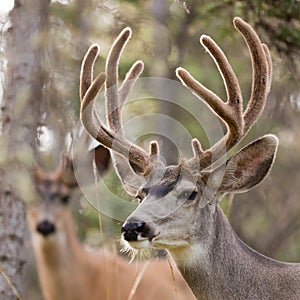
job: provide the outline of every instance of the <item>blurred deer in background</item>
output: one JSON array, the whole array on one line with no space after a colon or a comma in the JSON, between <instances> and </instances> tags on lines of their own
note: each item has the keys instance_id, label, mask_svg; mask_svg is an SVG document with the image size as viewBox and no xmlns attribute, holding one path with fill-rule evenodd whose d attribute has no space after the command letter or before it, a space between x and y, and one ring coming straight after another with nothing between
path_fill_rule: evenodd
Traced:
<instances>
[{"instance_id":1,"label":"blurred deer in background","mask_svg":"<svg viewBox=\"0 0 300 300\"><path fill-rule=\"evenodd\" d=\"M96 251L88 250L84 245L80 243L76 235L76 226L73 221L69 205L69 200L73 191L76 187L76 179L69 176L72 172L72 163L66 158L54 173L46 173L37 168L35 175L35 179L37 190L42 199L40 205L30 209L27 214L28 222L32 237L32 241L35 254L42 292L46 300L77 300L109 299L113 300L140 299L184 299L194 299L194 296L178 271L175 272L175 284L172 276L171 270L167 260L157 260L150 264L145 263L129 264L127 260L104 249ZM97 158L102 158L102 162L96 162L103 172L108 165L109 153L105 148L98 146Z\"/></svg>"},{"instance_id":2,"label":"blurred deer in background","mask_svg":"<svg viewBox=\"0 0 300 300\"><path fill-rule=\"evenodd\" d=\"M226 124L227 132L223 138L209 149L204 150L197 139L191 140L195 157L183 160L176 166L165 166L159 156L158 143L154 141L150 143L149 153L125 138L121 128L120 106L127 98L126 79L119 89L117 75L118 63L122 50L130 36L131 32L129 28L123 30L113 46L107 61L105 73L101 73L92 83L81 103L81 120L88 133L105 146L115 151L114 158L114 165L127 192L136 196L140 204L122 226L123 238L131 246L138 249L149 247L166 249L174 259L183 276L198 299L232 300L260 299L300 299L300 264L283 263L264 256L251 249L237 237L218 204L226 193L244 192L258 185L267 175L272 166L277 151L278 139L273 135L266 135L247 145L224 163L223 159L227 152L242 140L259 117L264 107L271 83L272 67L270 54L267 46L263 44L251 26L238 17L233 22L236 29L241 33L247 44L251 55L253 71L252 88L250 99L244 111L243 102L238 80L224 53L210 37L202 35L200 42L214 60L224 81L228 98L225 102L197 81L184 68L178 68L176 74L183 84L208 105L218 118ZM95 109L94 100L106 79L106 89L115 86L112 93L106 92L108 127L101 121ZM88 61L95 62L98 47L94 44L87 53L83 65ZM131 75L138 69L137 75L131 76L136 80L143 67L142 62L137 62L132 69ZM91 73L81 75L82 80Z\"/></svg>"}]
</instances>

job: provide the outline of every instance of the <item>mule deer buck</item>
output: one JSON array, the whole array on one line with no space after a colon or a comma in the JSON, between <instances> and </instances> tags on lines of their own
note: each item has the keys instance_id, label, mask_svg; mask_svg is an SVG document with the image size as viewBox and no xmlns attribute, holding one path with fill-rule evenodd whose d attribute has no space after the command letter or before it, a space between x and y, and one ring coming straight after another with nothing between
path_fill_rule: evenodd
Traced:
<instances>
[{"instance_id":1,"label":"mule deer buck","mask_svg":"<svg viewBox=\"0 0 300 300\"><path fill-rule=\"evenodd\" d=\"M173 274L167 259L156 260L151 263L135 263L129 264L127 260L104 249L96 251L88 250L78 239L68 203L77 185L71 160L66 157L54 172L46 172L37 167L34 176L37 193L41 199L40 204L28 209L27 217L37 264L41 288L45 300L97 300L101 299L122 300L144 299L148 300L157 299L186 299L191 300L196 298L176 268ZM88 152L84 157L86 163L92 167L93 156L99 173L103 174L108 169L110 157L108 150L99 145L92 153ZM80 91L83 92L84 86Z\"/></svg>"},{"instance_id":2,"label":"mule deer buck","mask_svg":"<svg viewBox=\"0 0 300 300\"><path fill-rule=\"evenodd\" d=\"M240 18L236 17L233 21L235 27L245 39L251 55L253 74L251 96L244 111L242 97L237 78L224 53L210 37L204 35L200 39L201 44L214 60L224 81L227 94L227 102L222 101L219 97L196 80L184 68L178 68L176 74L180 81L211 108L220 120L226 124L227 132L223 138L209 149L203 150L200 142L196 139L191 140L195 157L183 160L177 165L166 166L159 157L158 143L154 141L150 143L149 153L126 139L122 131L120 106L126 99L129 89L126 89L127 78L120 88L114 87L114 93L106 93L108 127L100 120L93 104L97 94L106 80L106 88L118 85L117 71L120 55L131 33L130 29L125 29L117 39L109 55L106 66L106 72L101 74L93 81L81 104L81 121L91 136L108 148L112 149L116 169L126 191L136 196L140 204L127 219L122 228L123 238L131 247L139 249L149 247L166 249L173 258L182 274L198 299L241 299L271 299L300 299L300 264L280 262L267 257L251 249L237 237L218 204L226 193L237 193L244 192L258 185L267 175L273 163L277 151L278 139L273 135L266 135L249 144L230 158L225 163L221 160L225 154L242 140L259 117L264 108L267 95L270 89L272 71L271 58L267 46L261 42L253 28ZM97 55L97 45L93 45L87 53L83 65L88 61L94 63ZM136 80L142 69L142 62L137 62L127 77ZM159 217L159 212L163 212L164 218ZM87 75L82 73L81 80Z\"/></svg>"}]
</instances>

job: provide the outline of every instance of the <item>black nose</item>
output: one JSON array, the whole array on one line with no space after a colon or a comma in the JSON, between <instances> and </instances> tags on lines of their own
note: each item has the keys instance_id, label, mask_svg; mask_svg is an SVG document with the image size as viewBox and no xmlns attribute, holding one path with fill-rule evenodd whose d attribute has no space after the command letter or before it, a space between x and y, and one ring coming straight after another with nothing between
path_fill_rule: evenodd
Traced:
<instances>
[{"instance_id":1,"label":"black nose","mask_svg":"<svg viewBox=\"0 0 300 300\"><path fill-rule=\"evenodd\" d=\"M126 241L137 241L138 235L141 234L145 233L146 226L145 222L137 221L128 221L123 224L122 229L123 236Z\"/></svg>"},{"instance_id":2,"label":"black nose","mask_svg":"<svg viewBox=\"0 0 300 300\"><path fill-rule=\"evenodd\" d=\"M49 236L49 235L54 233L55 231L55 225L49 221L48 220L44 220L38 224L36 228L37 232L38 232L44 236Z\"/></svg>"}]
</instances>

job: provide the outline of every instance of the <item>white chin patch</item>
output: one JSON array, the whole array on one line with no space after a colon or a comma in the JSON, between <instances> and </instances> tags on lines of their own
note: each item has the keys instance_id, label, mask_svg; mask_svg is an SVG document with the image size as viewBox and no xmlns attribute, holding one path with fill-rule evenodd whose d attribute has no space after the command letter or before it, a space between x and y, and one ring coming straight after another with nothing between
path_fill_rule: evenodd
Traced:
<instances>
[{"instance_id":1,"label":"white chin patch","mask_svg":"<svg viewBox=\"0 0 300 300\"><path fill-rule=\"evenodd\" d=\"M185 241L177 240L166 240L159 238L155 239L153 239L153 242L152 247L157 248L173 249L176 248L185 247L189 246L189 243Z\"/></svg>"},{"instance_id":2,"label":"white chin patch","mask_svg":"<svg viewBox=\"0 0 300 300\"><path fill-rule=\"evenodd\" d=\"M138 249L140 249L147 248L151 246L151 242L147 239L143 238L139 236L137 241L131 241L127 243L133 248Z\"/></svg>"}]
</instances>

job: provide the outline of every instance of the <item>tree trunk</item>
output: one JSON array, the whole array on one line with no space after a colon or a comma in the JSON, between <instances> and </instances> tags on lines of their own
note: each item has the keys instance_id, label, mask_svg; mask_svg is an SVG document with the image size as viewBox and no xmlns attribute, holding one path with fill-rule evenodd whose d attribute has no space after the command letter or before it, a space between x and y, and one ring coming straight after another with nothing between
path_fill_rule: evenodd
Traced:
<instances>
[{"instance_id":1,"label":"tree trunk","mask_svg":"<svg viewBox=\"0 0 300 300\"><path fill-rule=\"evenodd\" d=\"M0 299L20 299L21 282L23 266L25 262L25 244L26 230L25 205L23 200L28 200L29 194L25 192L30 190L30 177L26 167L32 162L37 127L39 123L39 102L42 98L43 86L43 69L41 65L41 58L42 32L47 21L48 11L50 0L15 0L15 5L10 14L11 27L8 31L6 46L7 70L1 109L1 123L0 184Z\"/></svg>"}]
</instances>

